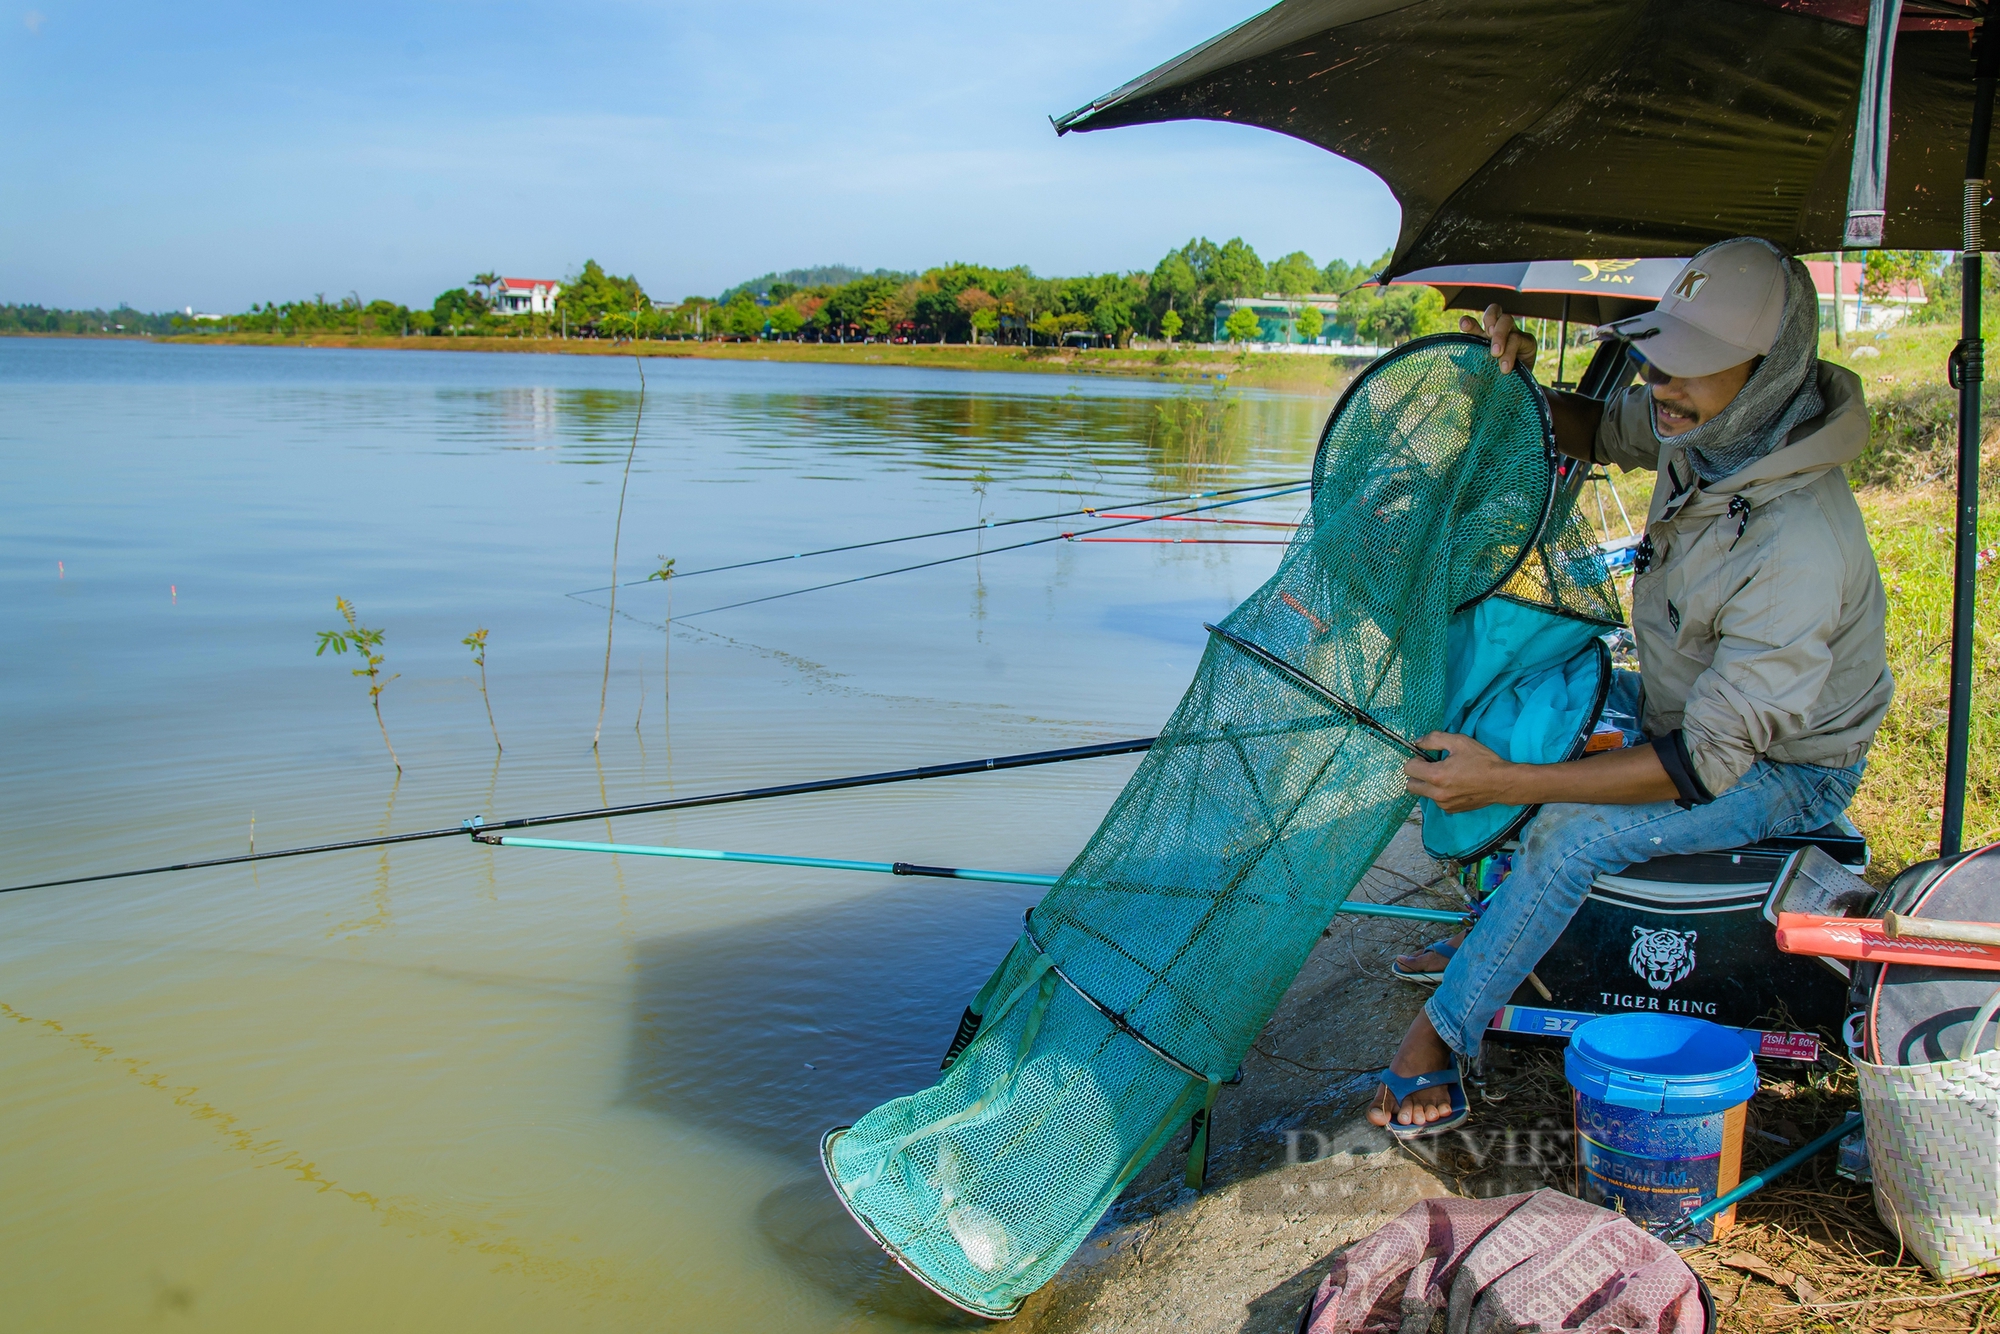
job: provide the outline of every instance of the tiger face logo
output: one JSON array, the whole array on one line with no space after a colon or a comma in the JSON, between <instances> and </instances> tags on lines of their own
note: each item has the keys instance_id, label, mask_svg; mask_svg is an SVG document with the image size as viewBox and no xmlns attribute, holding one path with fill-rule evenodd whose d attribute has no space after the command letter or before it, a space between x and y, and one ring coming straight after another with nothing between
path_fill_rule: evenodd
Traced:
<instances>
[{"instance_id":1,"label":"tiger face logo","mask_svg":"<svg viewBox=\"0 0 2000 1334\"><path fill-rule=\"evenodd\" d=\"M1628 955L1628 961L1634 973L1644 978L1651 989L1661 992L1689 976L1696 964L1694 946L1698 932L1667 929L1651 929L1635 926L1633 930L1634 941Z\"/></svg>"}]
</instances>

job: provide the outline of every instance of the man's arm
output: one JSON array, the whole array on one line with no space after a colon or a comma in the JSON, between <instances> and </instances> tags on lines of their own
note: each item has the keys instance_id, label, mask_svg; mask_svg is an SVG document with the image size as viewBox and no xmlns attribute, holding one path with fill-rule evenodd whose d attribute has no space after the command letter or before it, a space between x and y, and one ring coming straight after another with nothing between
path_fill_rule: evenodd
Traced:
<instances>
[{"instance_id":1,"label":"man's arm","mask_svg":"<svg viewBox=\"0 0 2000 1334\"><path fill-rule=\"evenodd\" d=\"M1432 763L1412 758L1404 765L1409 792L1432 799L1448 814L1495 805L1533 805L1555 803L1634 805L1677 799L1679 792L1652 745L1642 745L1553 764L1511 763L1469 736L1433 731L1417 741L1423 749L1448 751L1446 758Z\"/></svg>"},{"instance_id":2,"label":"man's arm","mask_svg":"<svg viewBox=\"0 0 2000 1334\"><path fill-rule=\"evenodd\" d=\"M1604 406L1600 401L1570 392L1543 390L1549 405L1557 449L1568 457L1594 464L1594 442ZM1503 373L1511 373L1517 363L1532 370L1538 349L1534 335L1518 327L1513 317L1494 304L1488 307L1477 322L1470 316L1461 316L1461 332L1489 338L1492 355L1499 360Z\"/></svg>"}]
</instances>

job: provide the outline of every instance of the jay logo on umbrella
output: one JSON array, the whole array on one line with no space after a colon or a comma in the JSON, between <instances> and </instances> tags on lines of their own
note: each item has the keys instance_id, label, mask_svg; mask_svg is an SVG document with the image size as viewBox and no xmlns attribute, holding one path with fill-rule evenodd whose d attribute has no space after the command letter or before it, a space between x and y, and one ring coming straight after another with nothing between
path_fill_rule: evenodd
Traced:
<instances>
[{"instance_id":1,"label":"jay logo on umbrella","mask_svg":"<svg viewBox=\"0 0 2000 1334\"><path fill-rule=\"evenodd\" d=\"M1577 281L1582 282L1600 282L1608 284L1632 284L1635 276L1627 271L1634 268L1641 262L1637 259L1610 259L1606 260L1571 260L1572 265L1584 271Z\"/></svg>"}]
</instances>

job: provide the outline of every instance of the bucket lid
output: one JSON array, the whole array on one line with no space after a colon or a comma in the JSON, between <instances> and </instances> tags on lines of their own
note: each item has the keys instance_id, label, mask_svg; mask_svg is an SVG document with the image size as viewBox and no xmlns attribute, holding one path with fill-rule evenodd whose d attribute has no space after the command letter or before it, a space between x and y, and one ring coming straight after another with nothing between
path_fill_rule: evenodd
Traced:
<instances>
[{"instance_id":1,"label":"bucket lid","mask_svg":"<svg viewBox=\"0 0 2000 1334\"><path fill-rule=\"evenodd\" d=\"M1565 1055L1565 1077L1578 1092L1612 1105L1675 1115L1705 1115L1744 1103L1756 1092L1758 1078L1752 1048L1737 1031L1688 1016L1656 1014L1623 1014L1601 1017L1578 1026Z\"/></svg>"}]
</instances>

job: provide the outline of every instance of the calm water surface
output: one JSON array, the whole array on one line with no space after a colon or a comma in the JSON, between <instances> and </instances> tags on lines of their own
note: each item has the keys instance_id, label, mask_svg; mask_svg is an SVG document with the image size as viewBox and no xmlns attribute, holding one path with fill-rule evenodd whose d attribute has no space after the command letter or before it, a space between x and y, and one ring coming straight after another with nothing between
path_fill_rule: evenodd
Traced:
<instances>
[{"instance_id":1,"label":"calm water surface","mask_svg":"<svg viewBox=\"0 0 2000 1334\"><path fill-rule=\"evenodd\" d=\"M0 896L0 1312L19 1330L890 1330L960 1323L862 1242L817 1175L817 1135L931 1079L960 1009L1016 933L1030 889L469 846L456 840ZM0 657L0 881L17 882L343 838L1153 733L1181 694L1213 620L1276 567L1279 546L1055 543L702 617L711 606L975 549L968 535L677 580L668 584L623 589L600 749L593 758L606 624L605 585L621 478L640 400L634 362L619 359L208 348L0 339L0 599L10 650ZM1207 446L1156 429L1168 388L1132 382L860 368L652 361L625 512L621 576L640 577L670 555L683 570L971 522L1304 476L1325 400L1246 397ZM1112 760L581 826L556 836L1055 872L1082 845L1133 766ZM349 658L312 654L341 596L387 634L383 714L405 769L398 782ZM462 636L483 625L498 757ZM1081 524L1068 521L987 532L985 549ZM1295 497L1227 511L1238 518L1296 519Z\"/></svg>"}]
</instances>

